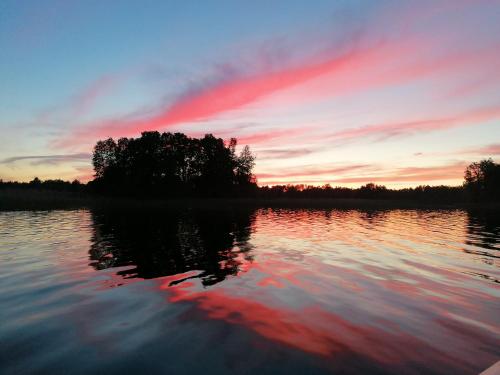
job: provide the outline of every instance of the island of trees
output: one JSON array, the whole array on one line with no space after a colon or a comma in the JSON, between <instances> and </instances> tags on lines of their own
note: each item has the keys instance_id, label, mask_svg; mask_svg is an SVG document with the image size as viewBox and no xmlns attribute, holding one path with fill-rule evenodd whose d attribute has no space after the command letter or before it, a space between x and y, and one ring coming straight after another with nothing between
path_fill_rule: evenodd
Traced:
<instances>
[{"instance_id":1,"label":"island of trees","mask_svg":"<svg viewBox=\"0 0 500 375\"><path fill-rule=\"evenodd\" d=\"M89 196L152 198L162 199L221 197L243 197L255 199L272 200L281 198L364 199L419 201L434 203L487 202L500 201L500 165L489 159L472 163L464 170L464 183L459 186L421 186L396 190L372 183L354 189L344 187L297 185L258 186L253 171L255 159L248 146L244 146L240 153L236 152L237 141L234 137L228 142L209 134L201 138L189 137L181 133L176 133L142 132L141 137L99 140L95 145L92 158L94 170L94 179L86 184L75 181L50 180L42 181L36 177L28 183L10 182L0 181L0 191L52 191L83 194Z\"/></svg>"},{"instance_id":2,"label":"island of trees","mask_svg":"<svg viewBox=\"0 0 500 375\"><path fill-rule=\"evenodd\" d=\"M238 141L233 137L227 144L221 139L209 134L201 138L192 138L180 133L162 133L154 132L143 132L140 138L121 138L115 142L112 138L97 142L94 149L92 161L95 173L95 179L89 183L90 188L101 193L116 195L162 196L166 197L193 196L213 197L241 195L247 195L257 190L256 180L252 173L255 162L255 158L247 145L238 155L235 151Z\"/></svg>"}]
</instances>

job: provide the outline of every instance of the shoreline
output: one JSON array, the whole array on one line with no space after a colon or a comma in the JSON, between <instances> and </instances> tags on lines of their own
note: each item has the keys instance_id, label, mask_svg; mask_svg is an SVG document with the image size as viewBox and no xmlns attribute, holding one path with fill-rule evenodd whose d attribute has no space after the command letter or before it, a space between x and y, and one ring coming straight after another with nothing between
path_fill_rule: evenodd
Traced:
<instances>
[{"instance_id":1,"label":"shoreline","mask_svg":"<svg viewBox=\"0 0 500 375\"><path fill-rule=\"evenodd\" d=\"M114 197L96 196L83 193L36 190L29 190L5 189L0 191L0 211L39 210L115 208L174 209L194 208L207 209L256 208L271 208L354 209L379 210L390 209L404 209L453 210L458 209L467 210L500 211L500 202L483 202L477 203L465 202L441 203L425 201L351 198L261 198L257 197L223 198L190 198L168 199L154 198L148 199L128 197Z\"/></svg>"}]
</instances>

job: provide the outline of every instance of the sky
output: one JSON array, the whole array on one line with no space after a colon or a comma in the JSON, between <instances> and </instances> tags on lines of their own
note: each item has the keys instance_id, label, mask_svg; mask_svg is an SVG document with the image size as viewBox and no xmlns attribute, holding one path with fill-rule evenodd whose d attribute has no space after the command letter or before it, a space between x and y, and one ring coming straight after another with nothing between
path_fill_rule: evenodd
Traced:
<instances>
[{"instance_id":1,"label":"sky","mask_svg":"<svg viewBox=\"0 0 500 375\"><path fill-rule=\"evenodd\" d=\"M237 137L240 148L247 143L257 158L255 170L259 185L304 184L354 187L371 182L395 188L422 185L460 185L466 165L485 158L500 158L500 0L480 1L386 1L382 0L322 1L151 1L55 0L33 1L1 0L0 7L0 179L28 181L35 177L92 180L91 152L98 139L139 136L143 130L176 131L199 137L207 133L226 139Z\"/></svg>"}]
</instances>

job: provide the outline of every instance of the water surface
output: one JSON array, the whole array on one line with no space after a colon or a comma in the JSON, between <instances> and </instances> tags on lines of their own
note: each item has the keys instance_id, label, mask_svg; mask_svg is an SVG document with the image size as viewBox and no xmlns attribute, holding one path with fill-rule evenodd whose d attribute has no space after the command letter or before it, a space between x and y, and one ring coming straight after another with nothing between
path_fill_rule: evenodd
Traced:
<instances>
[{"instance_id":1,"label":"water surface","mask_svg":"<svg viewBox=\"0 0 500 375\"><path fill-rule=\"evenodd\" d=\"M51 373L196 373L210 374L239 373L288 374L292 373L391 374L476 374L500 359L500 221L495 216L459 211L390 210L386 211L240 209L236 210L187 210L183 212L78 210L72 211L0 212L0 373Z\"/></svg>"}]
</instances>

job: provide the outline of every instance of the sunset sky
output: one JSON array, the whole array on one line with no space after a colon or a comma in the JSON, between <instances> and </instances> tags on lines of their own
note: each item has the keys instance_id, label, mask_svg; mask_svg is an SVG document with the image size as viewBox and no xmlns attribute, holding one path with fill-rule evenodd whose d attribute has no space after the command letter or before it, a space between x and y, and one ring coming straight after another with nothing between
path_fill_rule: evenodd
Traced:
<instances>
[{"instance_id":1,"label":"sunset sky","mask_svg":"<svg viewBox=\"0 0 500 375\"><path fill-rule=\"evenodd\" d=\"M0 7L0 176L3 180L60 179L92 179L90 156L97 139L139 136L145 130L178 131L197 137L209 132L225 139L237 136L240 145L248 144L257 156L256 173L260 185L290 183L325 184L356 187L369 181L394 187L461 183L466 164L488 157L500 160L500 1L368 1L101 1L33 1L1 0Z\"/></svg>"}]
</instances>

